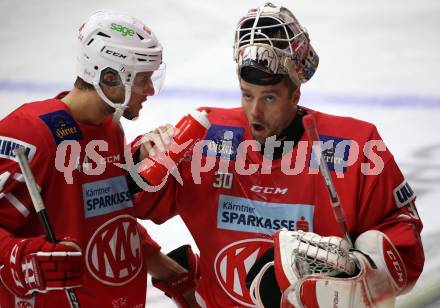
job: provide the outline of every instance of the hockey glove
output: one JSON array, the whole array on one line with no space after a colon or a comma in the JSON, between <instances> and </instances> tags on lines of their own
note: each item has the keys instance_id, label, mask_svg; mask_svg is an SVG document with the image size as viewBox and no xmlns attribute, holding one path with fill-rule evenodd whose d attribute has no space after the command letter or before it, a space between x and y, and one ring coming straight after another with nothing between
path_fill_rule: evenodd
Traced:
<instances>
[{"instance_id":1,"label":"hockey glove","mask_svg":"<svg viewBox=\"0 0 440 308\"><path fill-rule=\"evenodd\" d=\"M78 287L82 285L82 280L81 276L84 268L82 253L73 247L62 244L54 244L47 241L43 235L38 237L22 239L18 238L12 238L2 239L0 258L1 265L0 270L0 278L7 289L20 297L28 297L34 292L38 292L45 293L51 290L58 290Z\"/></svg>"},{"instance_id":2,"label":"hockey glove","mask_svg":"<svg viewBox=\"0 0 440 308\"><path fill-rule=\"evenodd\" d=\"M270 294L265 294L265 289L261 288L262 282L269 277L271 269L282 294L281 307L321 307L334 306L351 308L356 307L386 307L393 306L396 293L400 291L406 284L406 275L403 263L396 249L389 239L382 233L378 231L368 231L360 235L355 243L355 249L351 252L348 244L344 239L337 237L322 237L316 234L308 232L298 232L280 231L274 237L274 262L266 263L256 276L251 286L251 292L256 303L261 305Z\"/></svg>"},{"instance_id":3,"label":"hockey glove","mask_svg":"<svg viewBox=\"0 0 440 308\"><path fill-rule=\"evenodd\" d=\"M183 308L191 307L184 294L194 290L200 277L199 266L199 256L193 252L190 245L184 245L167 254L167 256L171 258L183 267L188 270L188 271L173 277L165 281L152 278L152 285L161 290L169 297L173 299L178 307Z\"/></svg>"}]
</instances>

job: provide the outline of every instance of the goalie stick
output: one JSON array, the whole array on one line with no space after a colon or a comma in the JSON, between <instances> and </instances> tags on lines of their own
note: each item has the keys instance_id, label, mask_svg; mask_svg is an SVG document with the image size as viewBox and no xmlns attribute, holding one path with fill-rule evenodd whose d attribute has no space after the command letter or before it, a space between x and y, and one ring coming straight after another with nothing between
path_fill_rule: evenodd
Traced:
<instances>
[{"instance_id":1,"label":"goalie stick","mask_svg":"<svg viewBox=\"0 0 440 308\"><path fill-rule=\"evenodd\" d=\"M16 148L15 153L27 187L32 200L32 202L42 224L47 236L48 240L52 243L56 243L56 238L50 223L49 218L46 212L45 206L37 187L36 182L31 170L23 147L21 147L17 149ZM72 308L79 308L80 306L79 302L75 293L73 289L66 289L66 295L68 299L69 303Z\"/></svg>"},{"instance_id":2,"label":"goalie stick","mask_svg":"<svg viewBox=\"0 0 440 308\"><path fill-rule=\"evenodd\" d=\"M324 159L322 152L321 144L318 131L316 125L315 119L312 115L308 114L303 117L303 123L305 130L306 130L314 152L319 164L319 169L324 179L329 195L334 215L346 239L352 248L353 244L349 235L344 212L341 206L340 200L333 182L329 172L327 164Z\"/></svg>"}]
</instances>

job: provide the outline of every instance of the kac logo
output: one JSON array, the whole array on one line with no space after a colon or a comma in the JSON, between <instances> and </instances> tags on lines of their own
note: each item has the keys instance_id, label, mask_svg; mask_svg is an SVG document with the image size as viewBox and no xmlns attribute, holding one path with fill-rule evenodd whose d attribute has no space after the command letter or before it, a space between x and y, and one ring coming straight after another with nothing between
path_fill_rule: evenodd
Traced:
<instances>
[{"instance_id":1,"label":"kac logo","mask_svg":"<svg viewBox=\"0 0 440 308\"><path fill-rule=\"evenodd\" d=\"M223 248L217 255L214 264L216 277L220 285L227 295L240 304L249 307L254 307L254 306L245 282L247 273L258 258L271 247L273 246L273 241L268 239L254 238L235 242Z\"/></svg>"},{"instance_id":2,"label":"kac logo","mask_svg":"<svg viewBox=\"0 0 440 308\"><path fill-rule=\"evenodd\" d=\"M104 224L96 230L87 246L86 253L86 264L89 271L98 281L108 285L118 286L126 284L133 280L139 273L142 267L142 256L139 233L138 233L136 220L132 216L126 215L122 215L114 218Z\"/></svg>"},{"instance_id":3,"label":"kac logo","mask_svg":"<svg viewBox=\"0 0 440 308\"><path fill-rule=\"evenodd\" d=\"M15 307L20 308L33 308L34 306L33 301L34 303L34 298L32 298L32 300L21 299L21 298L17 301L16 302Z\"/></svg>"}]
</instances>

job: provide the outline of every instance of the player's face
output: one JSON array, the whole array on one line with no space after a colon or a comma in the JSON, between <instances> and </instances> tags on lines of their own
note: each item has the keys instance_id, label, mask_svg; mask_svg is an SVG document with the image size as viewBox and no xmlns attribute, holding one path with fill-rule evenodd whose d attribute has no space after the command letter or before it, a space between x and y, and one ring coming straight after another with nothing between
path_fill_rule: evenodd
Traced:
<instances>
[{"instance_id":1,"label":"player's face","mask_svg":"<svg viewBox=\"0 0 440 308\"><path fill-rule=\"evenodd\" d=\"M251 84L241 79L240 84L242 96L241 101L243 109L249 123L251 133L254 139L263 144L267 138L274 135L279 136L282 131L290 124L294 117L299 96L299 88L291 94L287 85L283 82L273 85L259 85Z\"/></svg>"},{"instance_id":2,"label":"player's face","mask_svg":"<svg viewBox=\"0 0 440 308\"><path fill-rule=\"evenodd\" d=\"M127 107L124 112L123 116L130 120L138 117L142 107L142 103L146 101L148 96L154 95L154 89L152 79L151 81L152 72L143 72L141 73L137 73L132 87L131 96L130 100Z\"/></svg>"}]
</instances>

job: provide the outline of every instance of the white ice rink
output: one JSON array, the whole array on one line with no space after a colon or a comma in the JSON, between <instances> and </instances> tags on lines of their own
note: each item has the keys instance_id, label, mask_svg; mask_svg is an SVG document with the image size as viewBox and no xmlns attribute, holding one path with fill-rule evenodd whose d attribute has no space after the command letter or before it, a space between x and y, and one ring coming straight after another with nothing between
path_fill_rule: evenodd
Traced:
<instances>
[{"instance_id":1,"label":"white ice rink","mask_svg":"<svg viewBox=\"0 0 440 308\"><path fill-rule=\"evenodd\" d=\"M381 134L418 196L417 206L425 227L422 235L425 243L427 259L425 270L416 289L420 289L423 283L440 274L440 250L437 245L440 231L440 77L440 2L436 0L378 0L360 1L293 0L273 2L289 7L308 30L313 44L320 57L320 65L313 79L302 87L302 98L300 104L334 114L351 116L372 122L377 125ZM152 28L164 46L164 58L168 67L164 91L144 104L140 119L134 123L123 122L129 139L164 123L174 123L189 110L205 105L228 107L239 105L239 92L232 59L232 48L235 26L240 16L250 8L262 5L265 1L235 0L153 0L120 1L108 0L80 1L30 0L26 1L0 0L0 119L24 102L52 97L62 90L67 90L72 86L75 74L75 45L78 26L92 11L103 8L123 10L136 16ZM176 218L160 226L145 223L153 238L161 244L165 252L184 243L194 243L180 220ZM150 286L148 299L149 307L174 307L172 303Z\"/></svg>"}]
</instances>

